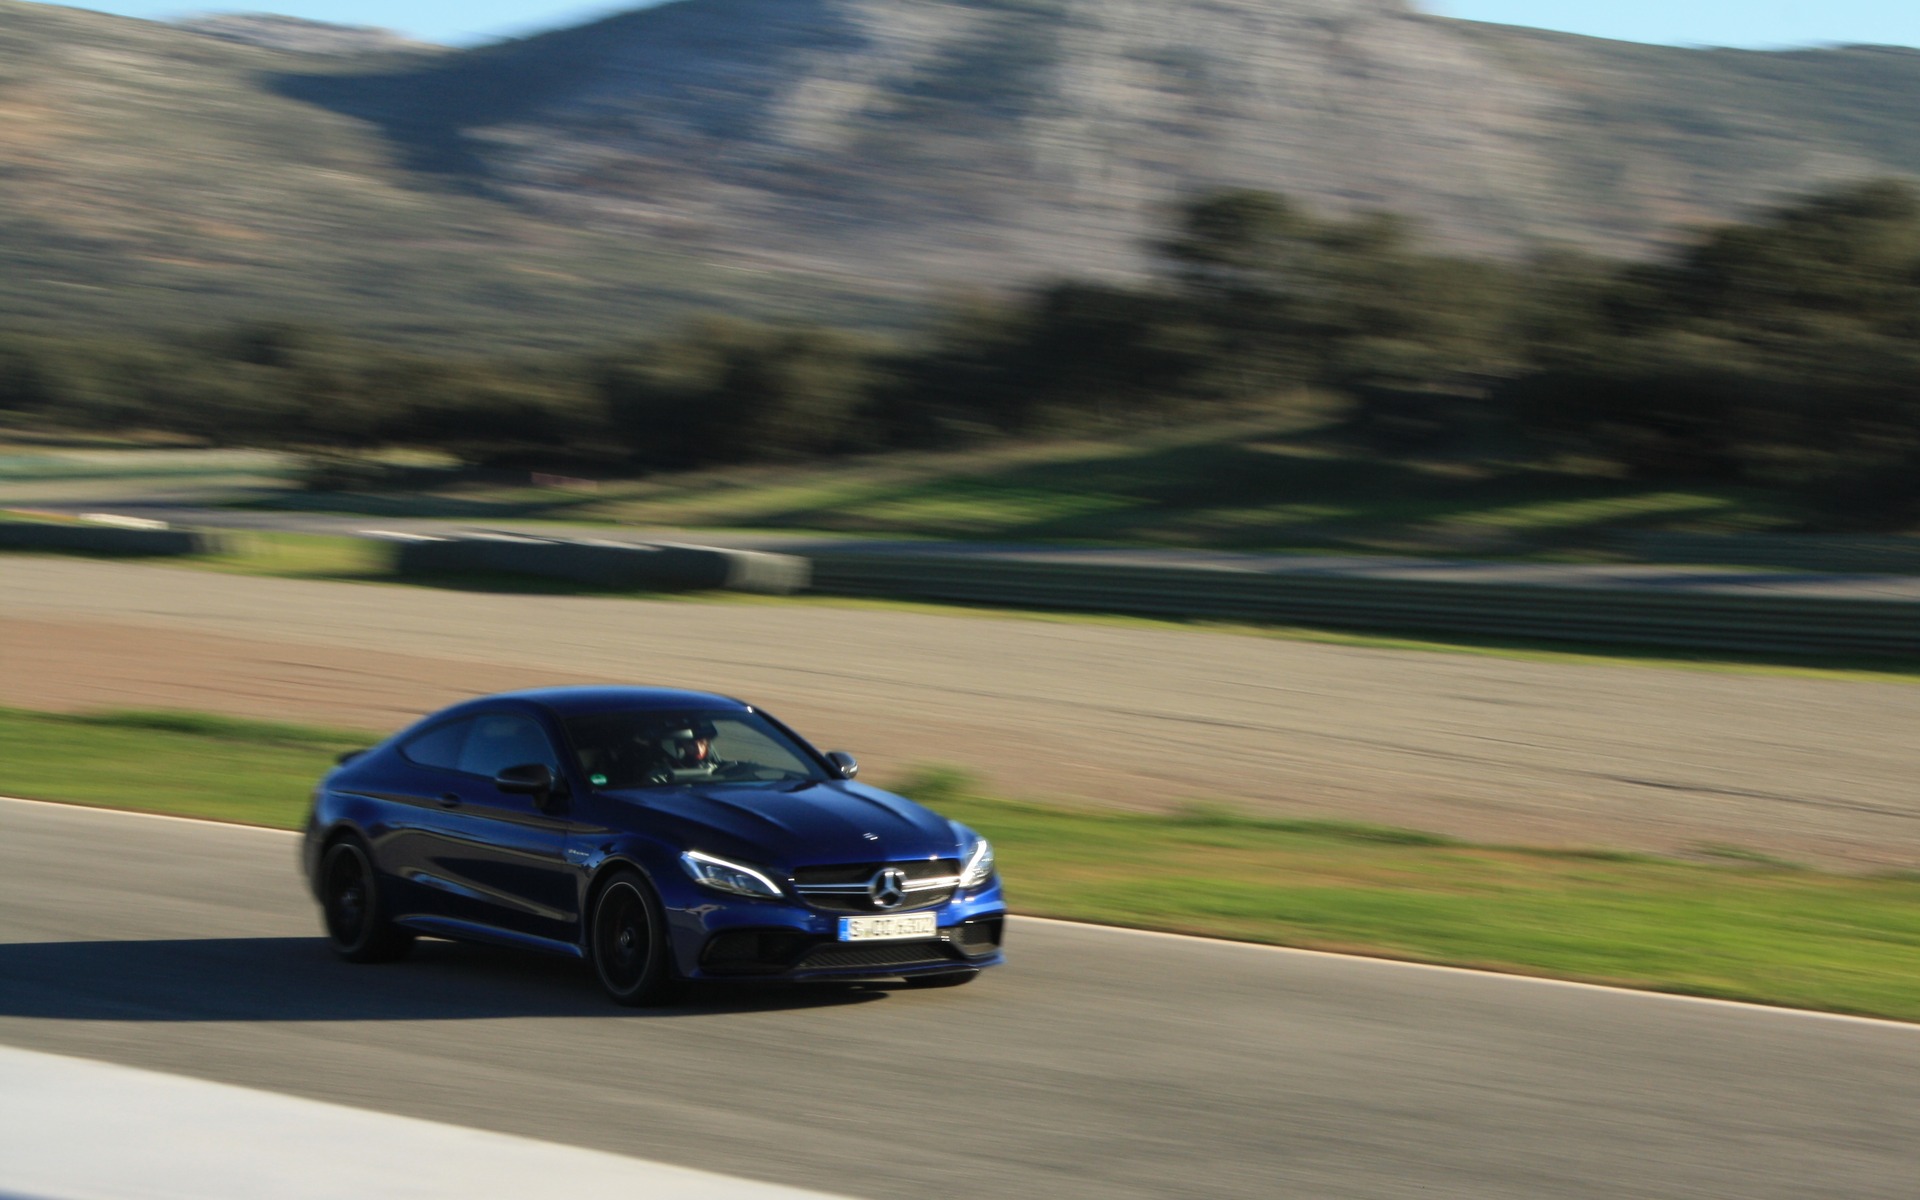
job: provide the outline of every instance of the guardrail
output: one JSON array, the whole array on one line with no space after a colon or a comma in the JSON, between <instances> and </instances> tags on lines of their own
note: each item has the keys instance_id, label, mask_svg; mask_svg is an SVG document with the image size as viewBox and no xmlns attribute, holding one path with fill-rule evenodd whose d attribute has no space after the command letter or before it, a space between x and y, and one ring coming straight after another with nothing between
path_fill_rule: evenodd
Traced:
<instances>
[{"instance_id":1,"label":"guardrail","mask_svg":"<svg viewBox=\"0 0 1920 1200\"><path fill-rule=\"evenodd\" d=\"M218 536L201 531L69 523L0 521L0 549L76 552L90 554L135 557L164 557L218 553L225 545Z\"/></svg>"},{"instance_id":2,"label":"guardrail","mask_svg":"<svg viewBox=\"0 0 1920 1200\"><path fill-rule=\"evenodd\" d=\"M1702 534L1651 532L1616 534L1605 539L1605 545L1638 560L1653 562L1749 566L1817 572L1920 574L1920 537L1769 534Z\"/></svg>"},{"instance_id":3,"label":"guardrail","mask_svg":"<svg viewBox=\"0 0 1920 1200\"><path fill-rule=\"evenodd\" d=\"M1920 657L1920 602L1692 591L1677 593L1641 589L1426 581L1190 567L1171 568L1041 562L982 557L827 552L812 555L815 590L843 595L1258 622L1380 632L1468 635L1510 639L1682 647L1725 651L1865 657Z\"/></svg>"},{"instance_id":4,"label":"guardrail","mask_svg":"<svg viewBox=\"0 0 1920 1200\"><path fill-rule=\"evenodd\" d=\"M720 589L783 594L803 590L809 583L810 565L804 557L761 552L668 544L635 544L604 541L555 539L512 535L483 535L452 538L412 538L399 543L395 565L399 575L444 574L487 574L541 577L610 588L663 591Z\"/></svg>"},{"instance_id":5,"label":"guardrail","mask_svg":"<svg viewBox=\"0 0 1920 1200\"><path fill-rule=\"evenodd\" d=\"M1363 631L1835 656L1920 658L1920 601L1712 591L1422 580L1217 567L1095 564L933 553L821 551L800 555L668 544L649 545L500 534L399 541L394 564L399 575L509 574L551 578L604 587L655 591L723 589L776 593L810 590L840 595L1283 624ZM194 555L220 551L222 540L204 531L118 527L110 525L0 521L0 548L136 556Z\"/></svg>"}]
</instances>

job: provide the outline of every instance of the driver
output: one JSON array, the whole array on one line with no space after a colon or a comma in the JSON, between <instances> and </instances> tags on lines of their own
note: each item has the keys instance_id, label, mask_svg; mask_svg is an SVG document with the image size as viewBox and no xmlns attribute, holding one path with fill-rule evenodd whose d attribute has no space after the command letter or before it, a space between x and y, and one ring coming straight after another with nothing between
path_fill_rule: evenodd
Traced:
<instances>
[{"instance_id":1,"label":"driver","mask_svg":"<svg viewBox=\"0 0 1920 1200\"><path fill-rule=\"evenodd\" d=\"M682 772L712 773L734 764L713 754L712 743L716 731L711 722L694 721L675 726L663 732L657 742L666 771L657 773L666 777L658 781L664 782Z\"/></svg>"}]
</instances>

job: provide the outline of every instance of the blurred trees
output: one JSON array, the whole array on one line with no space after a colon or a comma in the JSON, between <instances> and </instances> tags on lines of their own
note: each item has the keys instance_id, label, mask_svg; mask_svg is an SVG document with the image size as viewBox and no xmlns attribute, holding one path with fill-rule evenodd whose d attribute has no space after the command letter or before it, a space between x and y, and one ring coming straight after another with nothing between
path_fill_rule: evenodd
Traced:
<instances>
[{"instance_id":1,"label":"blurred trees","mask_svg":"<svg viewBox=\"0 0 1920 1200\"><path fill-rule=\"evenodd\" d=\"M1213 339L1208 369L1212 387L1247 395L1287 384L1430 383L1443 378L1480 372L1502 358L1505 327L1518 285L1513 271L1495 264L1446 258L1420 251L1407 224L1387 214L1365 214L1347 219L1316 219L1268 192L1230 191L1200 200L1182 212L1174 236L1161 245L1174 290Z\"/></svg>"},{"instance_id":2,"label":"blurred trees","mask_svg":"<svg viewBox=\"0 0 1920 1200\"><path fill-rule=\"evenodd\" d=\"M0 337L0 415L66 426L160 430L209 442L344 451L390 446L438 447L472 463L567 460L645 468L809 458L854 451L1120 428L1282 403L1300 387L1336 391L1354 398L1355 427L1387 452L1479 446L1462 432L1498 427L1501 452L1649 479L1729 480L1800 491L1848 512L1920 517L1920 192L1885 181L1842 188L1782 206L1749 223L1708 230L1660 262L1615 264L1552 251L1515 264L1465 260L1425 251L1408 225L1384 214L1326 217L1267 193L1239 190L1198 198L1173 215L1152 275L1135 285L1067 281L955 308L911 345L878 345L845 331L712 318L594 355L538 359L394 354L298 324L260 322L164 342Z\"/></svg>"},{"instance_id":3,"label":"blurred trees","mask_svg":"<svg viewBox=\"0 0 1920 1200\"><path fill-rule=\"evenodd\" d=\"M1665 262L1621 267L1593 287L1586 322L1531 347L1528 366L1500 391L1518 423L1545 446L1607 462L1638 477L1735 479L1766 486L1796 488L1857 510L1878 506L1889 520L1910 519L1920 507L1920 194L1905 184L1878 182L1836 190L1775 209L1753 223L1710 231Z\"/></svg>"},{"instance_id":4,"label":"blurred trees","mask_svg":"<svg viewBox=\"0 0 1920 1200\"><path fill-rule=\"evenodd\" d=\"M895 355L887 365L888 383L875 406L875 424L893 444L940 445L1000 434L1031 436L1069 432L1089 426L1107 428L1160 420L1187 404L1214 351L1209 336L1173 298L1091 283L1058 283L1013 303L971 305L950 315L921 346Z\"/></svg>"},{"instance_id":5,"label":"blurred trees","mask_svg":"<svg viewBox=\"0 0 1920 1200\"><path fill-rule=\"evenodd\" d=\"M850 448L856 440L855 421L867 402L873 378L873 351L858 339L836 331L812 328L776 329L724 318L706 318L667 338L631 347L604 359L595 369L594 390L613 439L633 462L652 467L694 466L717 462L808 458Z\"/></svg>"},{"instance_id":6,"label":"blurred trees","mask_svg":"<svg viewBox=\"0 0 1920 1200\"><path fill-rule=\"evenodd\" d=\"M55 367L43 350L29 342L0 341L0 412L34 412L54 410L62 406L69 396L69 389L54 375Z\"/></svg>"}]
</instances>

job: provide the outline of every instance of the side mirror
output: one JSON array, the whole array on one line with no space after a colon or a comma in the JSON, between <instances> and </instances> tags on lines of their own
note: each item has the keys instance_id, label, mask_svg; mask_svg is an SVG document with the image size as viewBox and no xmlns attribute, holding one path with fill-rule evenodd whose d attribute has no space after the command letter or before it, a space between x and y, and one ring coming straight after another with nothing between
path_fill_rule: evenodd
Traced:
<instances>
[{"instance_id":1,"label":"side mirror","mask_svg":"<svg viewBox=\"0 0 1920 1200\"><path fill-rule=\"evenodd\" d=\"M350 750L342 753L336 758L336 765L344 766L367 754L368 750L363 748Z\"/></svg>"},{"instance_id":2,"label":"side mirror","mask_svg":"<svg viewBox=\"0 0 1920 1200\"><path fill-rule=\"evenodd\" d=\"M496 775L494 782L499 791L512 794L524 794L532 797L536 806L543 811L550 811L558 800L564 796L564 787L550 767L544 764L527 764L505 768Z\"/></svg>"},{"instance_id":3,"label":"side mirror","mask_svg":"<svg viewBox=\"0 0 1920 1200\"><path fill-rule=\"evenodd\" d=\"M844 751L831 751L826 756L838 771L839 777L850 780L856 777L859 769L857 762L852 755Z\"/></svg>"}]
</instances>

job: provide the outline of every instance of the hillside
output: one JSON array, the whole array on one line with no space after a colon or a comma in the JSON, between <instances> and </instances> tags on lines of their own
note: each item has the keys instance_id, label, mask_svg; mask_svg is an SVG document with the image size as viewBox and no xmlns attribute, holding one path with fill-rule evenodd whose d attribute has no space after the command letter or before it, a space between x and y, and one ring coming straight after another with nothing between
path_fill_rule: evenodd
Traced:
<instances>
[{"instance_id":1,"label":"hillside","mask_svg":"<svg viewBox=\"0 0 1920 1200\"><path fill-rule=\"evenodd\" d=\"M808 279L774 280L768 289L655 240L577 229L447 179L408 169L379 132L356 120L275 93L272 79L427 62L447 52L419 47L370 53L330 43L327 53L292 53L232 40L230 25L214 34L74 10L0 1L0 329L190 329L260 315L312 320L429 348L598 343L638 333L709 301L777 315L833 306Z\"/></svg>"},{"instance_id":2,"label":"hillside","mask_svg":"<svg viewBox=\"0 0 1920 1200\"><path fill-rule=\"evenodd\" d=\"M270 14L212 14L183 19L172 23L179 29L234 42L299 53L324 54L368 54L430 51L435 47L409 40L392 31L375 27L341 25Z\"/></svg>"},{"instance_id":3,"label":"hillside","mask_svg":"<svg viewBox=\"0 0 1920 1200\"><path fill-rule=\"evenodd\" d=\"M1172 201L1216 186L1247 185L1294 193L1327 208L1401 211L1460 252L1510 254L1546 242L1615 254L1644 253L1682 230L1830 180L1920 172L1920 52L1876 48L1780 53L1655 48L1432 18L1392 0L688 0L505 44L460 53L276 26L175 27L0 0L0 298L12 323L186 325L268 309L416 342L449 334L542 345L576 344L634 331L698 304L868 321L953 285L1003 286L1046 275L1133 273Z\"/></svg>"},{"instance_id":4,"label":"hillside","mask_svg":"<svg viewBox=\"0 0 1920 1200\"><path fill-rule=\"evenodd\" d=\"M1168 202L1221 185L1290 191L1334 208L1383 208L1420 217L1442 240L1469 252L1509 252L1545 240L1619 254L1641 251L1679 226L1732 215L1761 200L1833 179L1920 169L1920 138L1907 118L1920 98L1920 52L1853 50L1798 54L1668 50L1435 19L1388 0L831 0L686 0L558 33L370 77L292 81L289 92L380 123L423 165L455 171L568 218L674 233L795 263L890 277L997 280L1012 271L1129 271Z\"/></svg>"}]
</instances>

